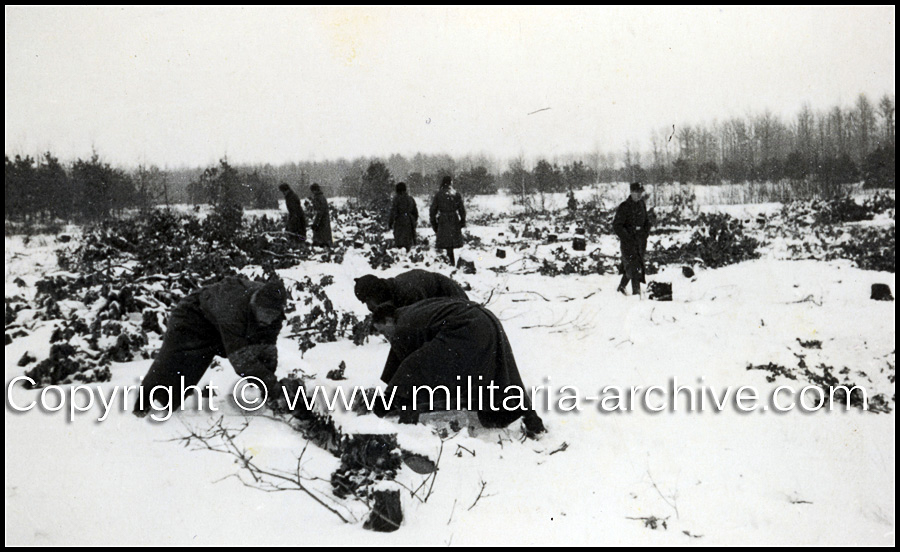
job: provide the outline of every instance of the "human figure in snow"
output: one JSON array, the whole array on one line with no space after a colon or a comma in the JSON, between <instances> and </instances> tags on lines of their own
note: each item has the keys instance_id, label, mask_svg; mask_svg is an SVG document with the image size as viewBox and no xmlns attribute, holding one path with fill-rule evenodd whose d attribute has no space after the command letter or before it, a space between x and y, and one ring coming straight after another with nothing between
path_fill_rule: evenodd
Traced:
<instances>
[{"instance_id":1,"label":"human figure in snow","mask_svg":"<svg viewBox=\"0 0 900 552\"><path fill-rule=\"evenodd\" d=\"M300 198L290 187L287 183L280 183L279 188L284 195L288 216L286 231L297 236L301 242L306 240L306 221Z\"/></svg>"},{"instance_id":2,"label":"human figure in snow","mask_svg":"<svg viewBox=\"0 0 900 552\"><path fill-rule=\"evenodd\" d=\"M644 260L651 223L643 197L644 187L638 182L630 184L630 196L617 208L613 222L613 230L620 240L622 259L622 271L623 275L617 290L624 295L627 283L631 282L632 295L640 295L640 284L645 282L645 275Z\"/></svg>"},{"instance_id":3,"label":"human figure in snow","mask_svg":"<svg viewBox=\"0 0 900 552\"><path fill-rule=\"evenodd\" d=\"M389 302L396 308L404 307L426 299L441 297L468 300L467 294L459 284L445 275L420 269L414 269L390 278L382 278L372 275L365 275L355 279L354 292L357 298L367 306L373 312L378 305Z\"/></svg>"},{"instance_id":4,"label":"human figure in snow","mask_svg":"<svg viewBox=\"0 0 900 552\"><path fill-rule=\"evenodd\" d=\"M527 435L533 437L545 431L542 420L533 409L529 390L524 386L510 345L501 323L489 310L474 302L447 298L433 298L398 309L389 303L381 304L373 314L373 327L389 340L391 347L381 378L388 386L385 396L395 395L391 409L400 413L402 422L417 423L419 413L441 408L461 407L477 411L479 421L486 427L504 427L523 417ZM390 414L380 403L375 410L376 415L383 416ZM423 390L421 386L429 386L433 393ZM437 386L445 386L448 392L441 391ZM413 397L415 385L420 387ZM429 405L432 396L437 400Z\"/></svg>"},{"instance_id":5,"label":"human figure in snow","mask_svg":"<svg viewBox=\"0 0 900 552\"><path fill-rule=\"evenodd\" d=\"M445 176L442 181L440 189L434 197L430 209L430 223L436 235L435 248L440 249L446 249L451 267L456 265L454 250L463 246L462 228L466 225L466 215L463 200L459 192L452 188L452 180L451 176Z\"/></svg>"},{"instance_id":6,"label":"human figure in snow","mask_svg":"<svg viewBox=\"0 0 900 552\"><path fill-rule=\"evenodd\" d=\"M313 212L311 227L313 232L312 241L312 245L332 247L332 236L329 205L318 183L314 183L310 187Z\"/></svg>"},{"instance_id":7,"label":"human figure in snow","mask_svg":"<svg viewBox=\"0 0 900 552\"><path fill-rule=\"evenodd\" d=\"M134 407L134 413L143 418L152 408L151 391L158 385L170 390L172 401L169 407L172 411L180 406L184 390L198 383L216 355L226 357L241 377L254 376L264 383L270 398L274 398L279 388L275 372L277 365L276 340L285 319L286 291L280 278L265 283L255 282L239 276L232 276L189 294L174 307L168 319L167 328L160 351L141 384L141 393ZM169 394L158 391L152 395L159 400L168 399ZM184 389L180 385L184 376Z\"/></svg>"},{"instance_id":8,"label":"human figure in snow","mask_svg":"<svg viewBox=\"0 0 900 552\"><path fill-rule=\"evenodd\" d=\"M418 218L418 212L415 200L407 192L407 186L403 181L396 185L396 194L393 199L388 221L388 226L392 229L394 238L394 243L396 247L404 247L409 251L415 243L416 237L416 226Z\"/></svg>"}]
</instances>

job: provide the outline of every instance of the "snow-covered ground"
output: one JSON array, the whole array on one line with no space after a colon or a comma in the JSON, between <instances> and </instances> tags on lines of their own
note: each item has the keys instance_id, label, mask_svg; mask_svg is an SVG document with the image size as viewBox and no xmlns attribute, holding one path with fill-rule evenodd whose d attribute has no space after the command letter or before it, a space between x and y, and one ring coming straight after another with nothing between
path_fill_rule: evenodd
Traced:
<instances>
[{"instance_id":1,"label":"snow-covered ground","mask_svg":"<svg viewBox=\"0 0 900 552\"><path fill-rule=\"evenodd\" d=\"M187 449L177 439L190 428L207 428L219 415L187 410L162 423L134 418L120 400L108 419L97 423L101 407L67 420L66 412L13 412L9 398L23 405L41 394L16 387L8 397L5 421L5 544L389 545L720 544L895 544L895 428L893 412L740 412L733 404L721 412L664 411L600 412L597 403L582 400L580 412L540 411L549 431L537 441L520 441L521 429L462 431L442 442L430 425L396 425L396 420L336 412L336 420L346 433L396 433L403 447L441 460L430 498L424 503L402 490L404 521L400 530L386 534L364 531L361 522L349 526L301 492L268 493L245 486L232 475L240 471L231 456ZM501 229L475 226L467 229L485 242L480 250L462 250L480 269L470 276L439 265L431 267L470 285L472 298L484 302L504 323L526 386L576 387L582 397L598 396L604 386L685 385L710 389L719 397L726 387L753 386L763 398L785 383L799 391L805 384L746 367L770 362L796 368L800 354L808 366L847 367L851 379L894 406L895 305L869 300L871 283L886 283L895 291L895 274L856 270L849 262L785 261L772 249L760 259L686 277L674 266L652 278L673 283L674 301L659 302L616 294L617 275L547 277L485 270L517 261L519 252L498 260L494 254ZM302 357L285 330L279 344L279 377L297 368L316 377L310 384L336 385L324 375L344 361L347 365L345 387L376 385L389 347L380 337L358 348L347 340L315 346ZM279 421L252 415L238 441L265 468L293 471L306 440ZM28 294L35 280L54 267L54 239L6 237L5 295ZM307 263L279 272L286 279L333 274L328 293L337 308L365 314L352 292L353 277L372 272L365 258L351 248L341 265ZM23 373L17 362L26 351L40 359L48 355L50 327L6 345L5 382ZM303 473L324 478L308 485L330 497L329 477L340 461L312 445L304 453ZM98 385L103 391L137 383L151 362L144 360L114 365L112 381ZM237 378L225 362L204 377L224 390ZM417 487L427 477L403 468L392 488ZM240 426L245 416L224 399L218 403L227 425ZM484 211L507 210L508 195L474 199ZM401 263L377 274L389 276L415 266ZM821 340L821 349L805 349L798 341ZM614 254L612 238L599 245ZM358 504L347 505L352 513L362 515ZM653 530L645 518L662 520Z\"/></svg>"}]
</instances>

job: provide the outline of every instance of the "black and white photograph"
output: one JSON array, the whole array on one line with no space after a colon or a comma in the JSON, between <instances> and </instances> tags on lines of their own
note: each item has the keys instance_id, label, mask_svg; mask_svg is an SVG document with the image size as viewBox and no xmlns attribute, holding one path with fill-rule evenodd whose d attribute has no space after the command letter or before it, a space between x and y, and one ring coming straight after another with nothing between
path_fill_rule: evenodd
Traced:
<instances>
[{"instance_id":1,"label":"black and white photograph","mask_svg":"<svg viewBox=\"0 0 900 552\"><path fill-rule=\"evenodd\" d=\"M895 546L895 6L5 6L5 544L9 546Z\"/></svg>"}]
</instances>

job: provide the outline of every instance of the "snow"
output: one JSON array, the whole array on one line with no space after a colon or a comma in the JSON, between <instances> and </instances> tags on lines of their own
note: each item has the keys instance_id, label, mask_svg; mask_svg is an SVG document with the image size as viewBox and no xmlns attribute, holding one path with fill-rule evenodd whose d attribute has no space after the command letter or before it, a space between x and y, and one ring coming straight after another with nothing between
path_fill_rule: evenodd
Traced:
<instances>
[{"instance_id":1,"label":"snow","mask_svg":"<svg viewBox=\"0 0 900 552\"><path fill-rule=\"evenodd\" d=\"M403 448L440 460L432 495L424 504L402 489L404 523L398 532L383 534L363 530L361 522L348 526L300 492L268 493L242 485L232 456L188 449L178 441L190 427L203 429L223 414L228 425L239 426L245 418L224 396L237 377L225 360L203 378L219 386L218 414L188 409L163 422L135 418L121 399L103 423L101 404L67 422L69 403L61 412L15 412L7 402L5 424L5 544L314 545L541 545L567 544L686 545L690 544L895 545L895 432L893 412L740 412L733 406L720 412L663 411L600 412L595 403L583 402L581 412L540 411L549 432L538 440L520 442L521 428L464 430L442 443L431 425L398 425L395 420L337 412L334 417L345 433L396 433ZM468 276L443 265L428 266L471 286L473 299L483 301L503 321L526 385L575 386L583 396L598 395L604 386L694 385L711 387L718 396L726 386L753 385L763 397L781 384L806 385L782 378L766 382L767 372L746 369L748 364L797 365L797 354L806 355L807 364L850 368L855 382L894 401L895 318L892 303L869 301L871 283L886 283L895 291L895 274L858 270L845 261L786 261L772 250L760 259L684 277L678 267L666 268L652 279L672 282L675 300L666 303L616 294L617 275L543 277L535 274L496 273L485 268L513 263L524 254L508 246L506 260L494 257L502 227L468 227L485 242L482 249L463 248L462 256L476 260L479 272ZM279 342L279 378L296 369L314 377L307 385L375 387L390 346L379 337L358 348L347 340L316 346L302 355L285 330ZM248 427L236 440L254 454L254 462L271 469L293 470L306 441L280 421L250 414ZM6 296L33 294L33 282L54 269L57 244L52 237L21 238L6 236ZM386 271L372 271L360 252L350 249L341 265L306 263L279 272L287 280L331 274L335 282L326 289L336 308L365 315L365 308L353 296L353 278L368 272L391 276L415 265L399 263ZM48 356L50 325L6 346L6 383L23 372L17 361L26 351L40 359ZM340 460L311 445L303 455L303 472L323 478L308 485L330 497L329 476ZM108 395L116 386L137 385L151 360L114 364L112 381L97 385ZM511 212L511 197L475 197L476 211ZM397 481L414 489L427 477L403 467ZM40 398L40 392L15 387L10 396L18 405ZM776 209L773 205L727 206L748 215ZM347 381L333 382L324 375L345 361ZM667 528L649 529L639 517L666 519ZM822 350L804 349L796 340L821 340ZM616 254L616 240L603 238L600 250ZM361 520L366 510L352 502L348 506Z\"/></svg>"}]
</instances>

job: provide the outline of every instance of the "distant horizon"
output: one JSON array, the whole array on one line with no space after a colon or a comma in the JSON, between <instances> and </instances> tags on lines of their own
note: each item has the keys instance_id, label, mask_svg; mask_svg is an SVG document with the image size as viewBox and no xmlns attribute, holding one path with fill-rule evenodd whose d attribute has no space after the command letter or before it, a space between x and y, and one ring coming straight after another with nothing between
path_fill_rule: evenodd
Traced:
<instances>
[{"instance_id":1,"label":"distant horizon","mask_svg":"<svg viewBox=\"0 0 900 552\"><path fill-rule=\"evenodd\" d=\"M103 161L118 167L156 166L171 171L209 167L225 156L238 167L427 155L489 158L502 167L520 156L530 162L634 151L649 152L651 135L671 125L700 125L769 111L786 121L807 105L816 113L837 105L851 107L861 92L875 105L883 95L895 95L895 6L755 8L729 7L481 8L330 7L324 8L6 7L5 154L35 157L49 151L64 162L88 158L96 151Z\"/></svg>"}]
</instances>

